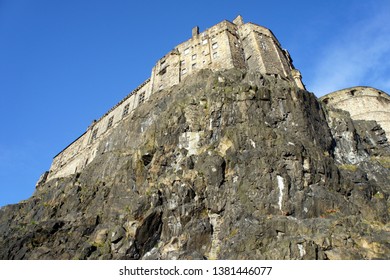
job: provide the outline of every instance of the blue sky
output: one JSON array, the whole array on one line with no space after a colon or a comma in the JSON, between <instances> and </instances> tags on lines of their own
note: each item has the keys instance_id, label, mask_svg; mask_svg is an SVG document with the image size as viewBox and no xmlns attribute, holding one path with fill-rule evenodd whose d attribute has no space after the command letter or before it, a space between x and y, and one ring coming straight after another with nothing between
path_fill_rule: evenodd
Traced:
<instances>
[{"instance_id":1,"label":"blue sky","mask_svg":"<svg viewBox=\"0 0 390 280\"><path fill-rule=\"evenodd\" d=\"M313 1L259 1L250 0L230 1L176 1L84 0L0 0L0 122L1 126L0 149L0 206L18 202L31 196L40 175L49 168L53 157L86 130L92 121L98 118L141 83L148 78L155 62L178 44L190 38L192 26L198 25L203 30L225 19L232 20L240 13L246 20L262 25L272 30L284 48L288 49L296 66L301 72L308 90L319 96L343 88L359 85L368 85L390 93L390 1L372 0L361 1L343 0Z\"/></svg>"}]
</instances>

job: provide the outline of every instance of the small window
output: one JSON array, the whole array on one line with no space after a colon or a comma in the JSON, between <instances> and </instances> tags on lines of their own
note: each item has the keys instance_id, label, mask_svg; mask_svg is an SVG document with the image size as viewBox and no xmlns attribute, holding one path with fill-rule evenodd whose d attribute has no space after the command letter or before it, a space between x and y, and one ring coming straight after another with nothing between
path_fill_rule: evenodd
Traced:
<instances>
[{"instance_id":1,"label":"small window","mask_svg":"<svg viewBox=\"0 0 390 280\"><path fill-rule=\"evenodd\" d=\"M192 60L195 60L197 56L195 53L193 56L192 54Z\"/></svg>"},{"instance_id":2,"label":"small window","mask_svg":"<svg viewBox=\"0 0 390 280\"><path fill-rule=\"evenodd\" d=\"M165 59L161 61L160 65L163 66L165 64L166 60Z\"/></svg>"},{"instance_id":3,"label":"small window","mask_svg":"<svg viewBox=\"0 0 390 280\"><path fill-rule=\"evenodd\" d=\"M195 69L196 67L196 63L192 64L192 69Z\"/></svg>"},{"instance_id":4,"label":"small window","mask_svg":"<svg viewBox=\"0 0 390 280\"><path fill-rule=\"evenodd\" d=\"M216 52L213 53L213 57L214 59L218 58L218 53Z\"/></svg>"},{"instance_id":5,"label":"small window","mask_svg":"<svg viewBox=\"0 0 390 280\"><path fill-rule=\"evenodd\" d=\"M184 75L187 73L187 69L185 68L183 68L181 72L183 76Z\"/></svg>"},{"instance_id":6,"label":"small window","mask_svg":"<svg viewBox=\"0 0 390 280\"><path fill-rule=\"evenodd\" d=\"M110 117L108 121L107 128L108 130L111 126L112 127L114 116Z\"/></svg>"},{"instance_id":7,"label":"small window","mask_svg":"<svg viewBox=\"0 0 390 280\"><path fill-rule=\"evenodd\" d=\"M185 55L189 53L189 48L188 48L184 50L184 53Z\"/></svg>"},{"instance_id":8,"label":"small window","mask_svg":"<svg viewBox=\"0 0 390 280\"><path fill-rule=\"evenodd\" d=\"M142 92L141 94L140 92L138 104L142 104L144 102L145 96L145 92Z\"/></svg>"},{"instance_id":9,"label":"small window","mask_svg":"<svg viewBox=\"0 0 390 280\"><path fill-rule=\"evenodd\" d=\"M217 49L218 47L218 43L216 42L212 44L212 49Z\"/></svg>"},{"instance_id":10,"label":"small window","mask_svg":"<svg viewBox=\"0 0 390 280\"><path fill-rule=\"evenodd\" d=\"M127 104L124 108L122 115L122 117L126 116L128 114L129 110L129 104Z\"/></svg>"},{"instance_id":11,"label":"small window","mask_svg":"<svg viewBox=\"0 0 390 280\"><path fill-rule=\"evenodd\" d=\"M162 69L159 74L162 75L166 74L167 71L167 67L166 67Z\"/></svg>"},{"instance_id":12,"label":"small window","mask_svg":"<svg viewBox=\"0 0 390 280\"><path fill-rule=\"evenodd\" d=\"M202 42L202 45L206 45L208 43L208 39L204 39Z\"/></svg>"},{"instance_id":13,"label":"small window","mask_svg":"<svg viewBox=\"0 0 390 280\"><path fill-rule=\"evenodd\" d=\"M185 65L185 61L183 59L180 63L182 66Z\"/></svg>"},{"instance_id":14,"label":"small window","mask_svg":"<svg viewBox=\"0 0 390 280\"><path fill-rule=\"evenodd\" d=\"M261 42L261 45L262 49L267 50L268 49L266 43L265 42Z\"/></svg>"},{"instance_id":15,"label":"small window","mask_svg":"<svg viewBox=\"0 0 390 280\"><path fill-rule=\"evenodd\" d=\"M94 141L97 137L98 130L97 127L94 131L93 129L92 135L90 141L90 142Z\"/></svg>"}]
</instances>

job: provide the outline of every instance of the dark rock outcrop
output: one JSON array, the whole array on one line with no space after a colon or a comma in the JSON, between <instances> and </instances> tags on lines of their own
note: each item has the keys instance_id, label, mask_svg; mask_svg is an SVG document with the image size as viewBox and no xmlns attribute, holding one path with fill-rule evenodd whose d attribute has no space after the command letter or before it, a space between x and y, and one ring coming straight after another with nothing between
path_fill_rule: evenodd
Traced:
<instances>
[{"instance_id":1,"label":"dark rock outcrop","mask_svg":"<svg viewBox=\"0 0 390 280\"><path fill-rule=\"evenodd\" d=\"M4 207L0 211L0 259L6 259L388 259L390 255L389 210L390 148L383 130L373 121L352 121L346 112L327 108L310 93L296 88L291 82L277 77L231 70L216 73L206 70L202 70L171 89L157 93L147 102L136 109L131 117L123 121L103 139L96 158L81 173L39 184L33 197L21 203Z\"/></svg>"}]
</instances>

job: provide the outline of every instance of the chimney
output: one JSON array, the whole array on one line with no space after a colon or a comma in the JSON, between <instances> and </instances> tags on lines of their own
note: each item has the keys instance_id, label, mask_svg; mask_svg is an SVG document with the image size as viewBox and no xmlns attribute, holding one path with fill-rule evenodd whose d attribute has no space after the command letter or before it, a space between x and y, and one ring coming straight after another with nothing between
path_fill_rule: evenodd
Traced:
<instances>
[{"instance_id":1,"label":"chimney","mask_svg":"<svg viewBox=\"0 0 390 280\"><path fill-rule=\"evenodd\" d=\"M194 26L196 27L192 28L192 37L194 37L199 34L199 27L198 26Z\"/></svg>"},{"instance_id":2,"label":"chimney","mask_svg":"<svg viewBox=\"0 0 390 280\"><path fill-rule=\"evenodd\" d=\"M241 15L238 15L233 21L234 24L238 26L240 26L244 24L244 23L243 19Z\"/></svg>"}]
</instances>

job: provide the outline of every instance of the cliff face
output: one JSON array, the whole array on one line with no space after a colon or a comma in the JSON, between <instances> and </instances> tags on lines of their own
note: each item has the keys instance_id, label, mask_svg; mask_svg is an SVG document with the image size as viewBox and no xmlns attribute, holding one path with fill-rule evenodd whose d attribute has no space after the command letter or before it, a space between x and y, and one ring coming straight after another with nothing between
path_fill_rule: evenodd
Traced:
<instances>
[{"instance_id":1,"label":"cliff face","mask_svg":"<svg viewBox=\"0 0 390 280\"><path fill-rule=\"evenodd\" d=\"M5 259L292 259L365 259L390 257L389 211L390 147L383 131L374 121L352 121L345 111L328 109L319 103L313 94L299 89L290 82L273 76L263 76L257 73L245 73L234 69L222 72L203 70L170 89L155 94L102 140L95 158L81 173L40 184L32 198L19 204L0 208L0 258Z\"/></svg>"}]
</instances>

